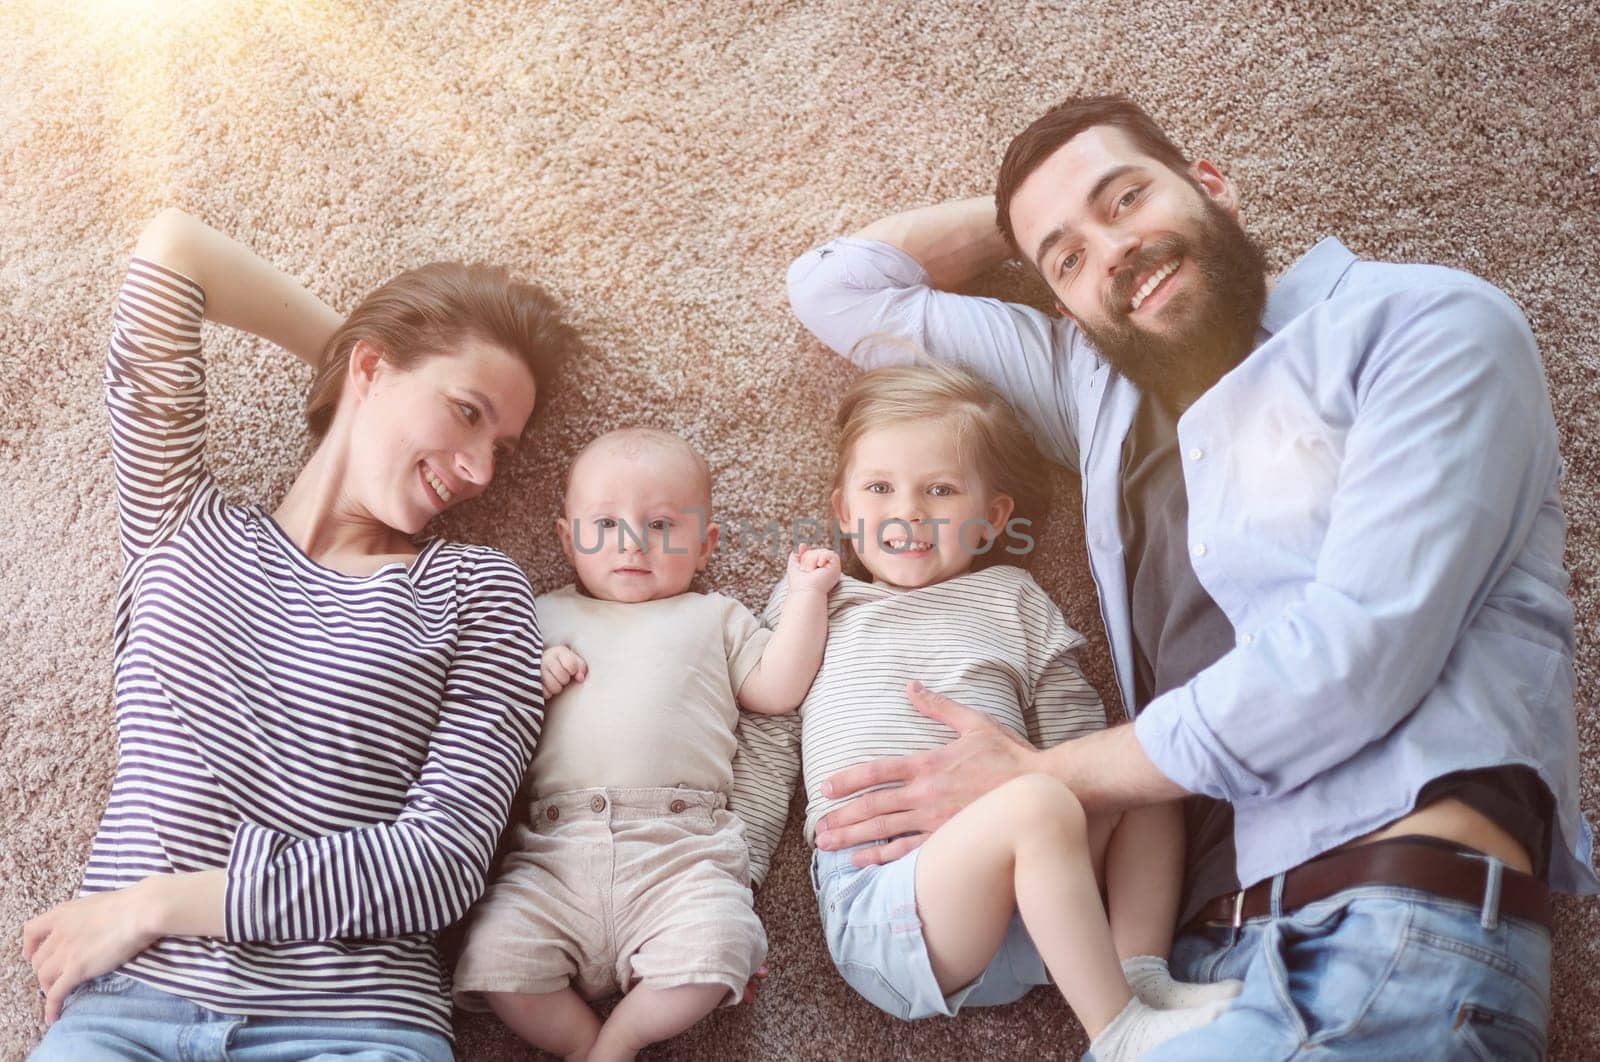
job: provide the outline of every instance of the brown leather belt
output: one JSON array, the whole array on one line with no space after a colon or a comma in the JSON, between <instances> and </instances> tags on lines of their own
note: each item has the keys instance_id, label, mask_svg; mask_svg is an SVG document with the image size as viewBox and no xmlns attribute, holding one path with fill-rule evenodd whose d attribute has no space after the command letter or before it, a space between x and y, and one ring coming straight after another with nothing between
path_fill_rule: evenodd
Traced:
<instances>
[{"instance_id":1,"label":"brown leather belt","mask_svg":"<svg viewBox=\"0 0 1600 1062\"><path fill-rule=\"evenodd\" d=\"M1488 860L1427 843L1396 839L1340 850L1297 866L1285 874L1282 907L1286 913L1349 889L1364 886L1404 887L1483 908L1492 897ZM1551 925L1550 893L1539 878L1501 865L1497 907L1487 914L1525 919L1549 929ZM1209 901L1189 925L1240 926L1244 921L1271 914L1272 878L1239 892L1226 894Z\"/></svg>"}]
</instances>

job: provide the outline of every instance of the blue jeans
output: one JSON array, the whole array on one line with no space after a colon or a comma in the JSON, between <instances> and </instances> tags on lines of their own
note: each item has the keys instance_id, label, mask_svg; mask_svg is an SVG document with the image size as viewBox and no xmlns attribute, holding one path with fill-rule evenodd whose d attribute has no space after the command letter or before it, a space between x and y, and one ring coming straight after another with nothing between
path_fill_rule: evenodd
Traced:
<instances>
[{"instance_id":1,"label":"blue jeans","mask_svg":"<svg viewBox=\"0 0 1600 1062\"><path fill-rule=\"evenodd\" d=\"M298 1062L309 1059L338 1059L342 1062L449 1062L453 1057L452 1045L444 1035L420 1026L385 1019L322 1019L243 1016L213 1011L114 972L83 983L67 996L62 1014L30 1056L30 1062L107 1062L132 1059L171 1062L227 1059L231 1062Z\"/></svg>"},{"instance_id":2,"label":"blue jeans","mask_svg":"<svg viewBox=\"0 0 1600 1062\"><path fill-rule=\"evenodd\" d=\"M1536 1060L1543 1057L1549 1016L1550 937L1539 925L1410 889L1369 886L1348 890L1285 915L1249 920L1237 931L1225 926L1186 933L1174 945L1171 966L1176 979L1203 982L1236 977L1245 983L1238 1000L1214 1023L1172 1040L1146 1055L1146 1062L1229 1059L1431 1059Z\"/></svg>"}]
</instances>

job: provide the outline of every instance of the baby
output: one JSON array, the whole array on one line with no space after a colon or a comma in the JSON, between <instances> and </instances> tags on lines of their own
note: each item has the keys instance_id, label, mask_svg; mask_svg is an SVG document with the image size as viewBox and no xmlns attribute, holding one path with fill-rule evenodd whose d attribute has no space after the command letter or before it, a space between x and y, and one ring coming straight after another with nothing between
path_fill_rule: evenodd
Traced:
<instances>
[{"instance_id":1,"label":"baby","mask_svg":"<svg viewBox=\"0 0 1600 1062\"><path fill-rule=\"evenodd\" d=\"M795 711L819 669L827 631L827 597L840 578L839 558L830 550L802 548L788 558L788 599L772 631L732 598L688 589L715 549L719 528L709 521L711 485L706 463L686 441L668 432L634 428L604 434L583 450L571 468L558 534L579 582L537 600L546 646L540 672L548 704L540 746L527 777L528 814L512 828L513 853L473 913L454 981L462 1006L491 1010L534 1046L565 1058L628 1059L646 1045L676 1035L723 1003L735 1003L766 954L765 935L752 907L744 826L726 809L739 708L770 715ZM619 991L627 993L603 1025L586 1002Z\"/></svg>"}]
</instances>

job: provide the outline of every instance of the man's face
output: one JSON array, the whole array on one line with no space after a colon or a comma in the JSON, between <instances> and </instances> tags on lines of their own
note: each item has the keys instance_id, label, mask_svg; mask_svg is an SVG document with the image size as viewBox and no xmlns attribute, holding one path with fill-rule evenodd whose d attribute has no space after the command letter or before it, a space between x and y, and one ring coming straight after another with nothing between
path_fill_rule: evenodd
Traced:
<instances>
[{"instance_id":1,"label":"man's face","mask_svg":"<svg viewBox=\"0 0 1600 1062\"><path fill-rule=\"evenodd\" d=\"M1009 210L1018 245L1051 287L1063 312L1074 319L1108 362L1137 386L1183 409L1250 352L1265 298L1265 260L1260 250L1239 227L1233 187L1208 162L1196 162L1185 175L1144 154L1124 132L1111 126L1095 126L1071 139L1046 160L1018 187Z\"/></svg>"}]
</instances>

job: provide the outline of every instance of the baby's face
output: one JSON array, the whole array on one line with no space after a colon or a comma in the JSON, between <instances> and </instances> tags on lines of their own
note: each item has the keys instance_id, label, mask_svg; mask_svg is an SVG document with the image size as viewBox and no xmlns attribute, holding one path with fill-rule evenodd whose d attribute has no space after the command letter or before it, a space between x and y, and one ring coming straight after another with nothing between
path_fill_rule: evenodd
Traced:
<instances>
[{"instance_id":1,"label":"baby's face","mask_svg":"<svg viewBox=\"0 0 1600 1062\"><path fill-rule=\"evenodd\" d=\"M570 477L565 515L558 522L563 549L587 592L597 599L631 603L672 597L687 592L696 573L704 569L716 544L717 528L709 522L709 500L697 468L683 455L648 449L632 455L603 451L584 455Z\"/></svg>"}]
</instances>

